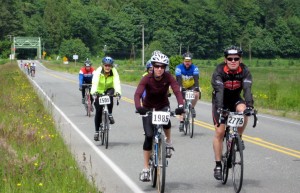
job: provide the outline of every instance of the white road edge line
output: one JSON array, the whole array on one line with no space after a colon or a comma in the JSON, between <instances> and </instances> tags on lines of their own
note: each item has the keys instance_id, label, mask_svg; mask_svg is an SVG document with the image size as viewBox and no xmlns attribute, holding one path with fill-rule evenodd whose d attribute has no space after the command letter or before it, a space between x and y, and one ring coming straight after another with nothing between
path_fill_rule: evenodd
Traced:
<instances>
[{"instance_id":1,"label":"white road edge line","mask_svg":"<svg viewBox=\"0 0 300 193\"><path fill-rule=\"evenodd\" d=\"M82 133L78 127L58 108L50 98L34 80L30 79L35 85L43 94L46 98L52 105L64 118L72 127L83 139L96 153L96 154L104 160L111 168L120 178L132 191L136 193L140 193L143 192L124 172L108 157L99 149L98 149L96 145L94 145L88 137Z\"/></svg>"}]
</instances>

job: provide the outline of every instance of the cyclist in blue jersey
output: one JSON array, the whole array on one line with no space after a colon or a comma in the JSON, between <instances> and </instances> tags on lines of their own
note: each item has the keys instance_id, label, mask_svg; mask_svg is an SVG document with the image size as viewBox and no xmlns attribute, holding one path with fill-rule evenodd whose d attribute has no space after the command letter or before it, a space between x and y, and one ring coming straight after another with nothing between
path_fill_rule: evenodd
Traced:
<instances>
[{"instance_id":1,"label":"cyclist in blue jersey","mask_svg":"<svg viewBox=\"0 0 300 193\"><path fill-rule=\"evenodd\" d=\"M194 90L195 99L192 102L192 113L193 117L196 117L196 113L194 108L197 102L201 97L201 93L199 85L199 77L200 73L198 67L194 64L192 62L192 54L188 52L183 55L184 59L182 64L177 65L175 71L176 79L181 88L181 91L184 98L184 91L189 90ZM179 131L182 132L184 127L183 120L183 115L181 115L180 118Z\"/></svg>"},{"instance_id":2,"label":"cyclist in blue jersey","mask_svg":"<svg viewBox=\"0 0 300 193\"><path fill-rule=\"evenodd\" d=\"M92 84L92 80L94 71L94 67L93 69L91 61L87 59L84 63L84 67L81 68L79 72L79 89L82 93L82 104L86 103L85 102L85 98L84 100L85 94L85 87L87 87L82 85L85 84ZM92 102L93 104L93 97L91 97ZM92 110L93 112L93 108L92 106Z\"/></svg>"}]
</instances>

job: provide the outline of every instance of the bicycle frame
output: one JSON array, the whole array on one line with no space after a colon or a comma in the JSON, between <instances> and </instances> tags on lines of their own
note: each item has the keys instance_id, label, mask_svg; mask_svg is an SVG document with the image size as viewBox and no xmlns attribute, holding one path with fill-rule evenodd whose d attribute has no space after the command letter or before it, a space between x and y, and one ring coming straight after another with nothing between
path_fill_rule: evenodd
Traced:
<instances>
[{"instance_id":1,"label":"bicycle frame","mask_svg":"<svg viewBox=\"0 0 300 193\"><path fill-rule=\"evenodd\" d=\"M103 119L103 127L101 132L99 132L99 138L101 139L101 143L102 145L105 144L105 148L107 149L108 147L109 135L109 131L111 126L109 122L108 115L108 109L107 105L111 103L110 99L110 95L102 94L98 94L99 98L98 97L99 102L100 103L98 104L103 106L102 113ZM117 97L117 105L119 105L119 97ZM117 96L113 95L111 96L115 97Z\"/></svg>"},{"instance_id":2,"label":"bicycle frame","mask_svg":"<svg viewBox=\"0 0 300 193\"><path fill-rule=\"evenodd\" d=\"M90 84L82 84L82 86L85 86L85 108L87 113L86 115L90 117L91 115L92 104L91 101L90 89L92 85Z\"/></svg>"},{"instance_id":3,"label":"bicycle frame","mask_svg":"<svg viewBox=\"0 0 300 193\"><path fill-rule=\"evenodd\" d=\"M193 136L194 130L194 117L193 117L191 112L192 108L192 101L195 97L194 92L193 90L187 90L184 92L185 96L185 102L184 106L185 110L184 119L184 126L185 128L184 131L185 136L189 130L190 138L194 137Z\"/></svg>"}]
</instances>

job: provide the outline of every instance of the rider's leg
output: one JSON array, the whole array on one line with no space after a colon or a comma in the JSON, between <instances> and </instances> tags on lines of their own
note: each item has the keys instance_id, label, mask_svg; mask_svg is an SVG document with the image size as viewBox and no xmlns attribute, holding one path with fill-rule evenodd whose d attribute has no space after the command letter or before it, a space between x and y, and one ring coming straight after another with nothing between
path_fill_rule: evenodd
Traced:
<instances>
[{"instance_id":1,"label":"rider's leg","mask_svg":"<svg viewBox=\"0 0 300 193\"><path fill-rule=\"evenodd\" d=\"M225 126L224 124L220 124L220 125L218 128L216 124L215 126L215 134L213 140L213 148L215 156L215 161L221 161L222 148L224 135L225 133Z\"/></svg>"},{"instance_id":2,"label":"rider's leg","mask_svg":"<svg viewBox=\"0 0 300 193\"><path fill-rule=\"evenodd\" d=\"M246 116L244 116L244 124L243 126L238 128L238 132L241 136L242 135L247 125L248 121L248 117ZM245 108L246 110L246 105L243 103L239 103L236 107L236 111L239 112L244 112Z\"/></svg>"}]
</instances>

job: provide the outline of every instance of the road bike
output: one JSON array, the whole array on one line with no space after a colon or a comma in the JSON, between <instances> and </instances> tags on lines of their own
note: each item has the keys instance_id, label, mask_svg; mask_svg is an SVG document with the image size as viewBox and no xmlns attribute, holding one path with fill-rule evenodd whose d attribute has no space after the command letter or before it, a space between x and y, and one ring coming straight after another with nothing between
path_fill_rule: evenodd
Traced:
<instances>
[{"instance_id":1,"label":"road bike","mask_svg":"<svg viewBox=\"0 0 300 193\"><path fill-rule=\"evenodd\" d=\"M227 121L225 125L225 133L223 141L222 162L222 184L226 185L227 181L230 167L232 170L232 177L234 189L236 193L240 192L241 188L242 188L244 168L243 151L243 147L241 139L238 133L238 128L244 125L245 112L231 112L228 110L224 110L220 115L219 124L221 120L221 116L227 116ZM255 127L257 122L257 115L256 117L257 111L253 109L247 116L254 115L254 120L253 127Z\"/></svg>"},{"instance_id":2,"label":"road bike","mask_svg":"<svg viewBox=\"0 0 300 193\"><path fill-rule=\"evenodd\" d=\"M99 102L99 105L103 106L102 113L103 119L102 117L102 122L103 124L101 128L100 126L99 133L99 137L101 144L101 145L105 145L106 150L108 148L109 138L109 132L111 125L110 127L109 117L108 119L109 112L108 114L108 109L107 105L111 103L112 102L110 98L110 96L116 97L117 99L117 105L119 105L119 103L120 97L115 95L99 94L97 94Z\"/></svg>"},{"instance_id":3,"label":"road bike","mask_svg":"<svg viewBox=\"0 0 300 193\"><path fill-rule=\"evenodd\" d=\"M196 99L195 98L195 95L193 90L186 90L185 93L185 100L184 109L185 113L184 118L184 133L186 136L188 132L190 136L191 139L193 137L194 129L194 116L192 114L192 100Z\"/></svg>"},{"instance_id":4,"label":"road bike","mask_svg":"<svg viewBox=\"0 0 300 193\"><path fill-rule=\"evenodd\" d=\"M153 145L152 150L151 156L149 161L150 175L152 186L153 188L157 187L157 191L160 193L164 193L165 187L166 172L166 168L168 164L167 158L171 157L167 155L167 151L172 151L166 146L165 137L163 132L163 125L167 125L169 122L171 116L175 118L175 112L165 111L150 111L145 114L147 115L141 115L145 117L150 116L152 116L152 122L154 130L153 140L152 145Z\"/></svg>"},{"instance_id":5,"label":"road bike","mask_svg":"<svg viewBox=\"0 0 300 193\"><path fill-rule=\"evenodd\" d=\"M92 84L83 84L81 85L85 87L85 92L84 99L85 103L84 104L86 112L86 115L90 117L91 116L91 112L93 107L92 108L91 96L90 91Z\"/></svg>"}]
</instances>

